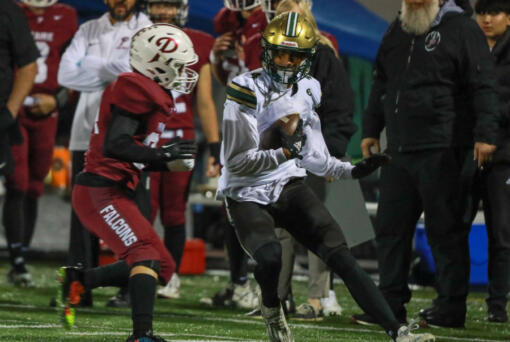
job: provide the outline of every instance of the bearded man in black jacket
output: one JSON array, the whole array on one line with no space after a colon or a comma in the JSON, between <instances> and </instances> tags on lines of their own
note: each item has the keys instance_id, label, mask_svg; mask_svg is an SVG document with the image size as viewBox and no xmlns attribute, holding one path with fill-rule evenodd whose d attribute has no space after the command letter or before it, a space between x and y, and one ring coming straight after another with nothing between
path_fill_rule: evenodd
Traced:
<instances>
[{"instance_id":1,"label":"bearded man in black jacket","mask_svg":"<svg viewBox=\"0 0 510 342\"><path fill-rule=\"evenodd\" d=\"M497 144L498 148L495 153L491 164L480 173L479 186L475 191L476 199L482 198L488 239L488 290L489 294L486 301L488 306L488 321L496 323L504 323L509 320L506 312L507 298L510 288L510 212L508 208L510 204L510 76L510 2L506 0L478 0L475 7L478 23L485 34L496 64L497 93L499 98L499 110L501 117L501 128Z\"/></svg>"},{"instance_id":2,"label":"bearded man in black jacket","mask_svg":"<svg viewBox=\"0 0 510 342\"><path fill-rule=\"evenodd\" d=\"M374 83L368 107L363 117L362 150L365 157L379 150L379 135L386 128L388 151L393 161L381 169L380 198L376 221L376 235L381 289L398 319L403 322L408 319L404 304L410 301L411 295L408 285L408 276L411 259L412 243L416 225L421 213L425 211L425 228L436 266L437 296L432 307L422 312L425 323L431 326L463 327L465 322L470 263L468 246L469 220L467 216L471 187L478 166L482 168L494 152L498 125L497 100L494 90L493 62L483 33L474 21L468 17L473 13L468 1L460 0L462 8L453 0L403 0L400 17L391 24L383 39L376 58ZM353 316L358 323L374 323L373 318L363 314Z\"/></svg>"}]
</instances>

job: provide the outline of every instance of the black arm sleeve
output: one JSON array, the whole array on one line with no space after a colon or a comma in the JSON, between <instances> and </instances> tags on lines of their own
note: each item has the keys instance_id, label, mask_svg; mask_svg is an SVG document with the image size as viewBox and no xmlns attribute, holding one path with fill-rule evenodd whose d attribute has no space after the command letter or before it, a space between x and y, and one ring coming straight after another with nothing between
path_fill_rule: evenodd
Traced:
<instances>
[{"instance_id":1,"label":"black arm sleeve","mask_svg":"<svg viewBox=\"0 0 510 342\"><path fill-rule=\"evenodd\" d=\"M317 112L321 120L322 131L326 144L331 155L340 158L345 155L350 138L356 132L357 128L353 121L354 105L354 96L347 73L341 60L337 57L329 46L321 44L314 58L311 70L312 76L318 80L321 86L322 94L322 100Z\"/></svg>"},{"instance_id":2,"label":"black arm sleeve","mask_svg":"<svg viewBox=\"0 0 510 342\"><path fill-rule=\"evenodd\" d=\"M140 126L139 116L123 110L113 105L112 112L112 117L108 125L103 148L103 154L106 156L128 162L134 162L152 164L150 163L162 164L162 156L160 150L156 148L151 148L147 146L141 146L135 143L133 137Z\"/></svg>"}]
</instances>

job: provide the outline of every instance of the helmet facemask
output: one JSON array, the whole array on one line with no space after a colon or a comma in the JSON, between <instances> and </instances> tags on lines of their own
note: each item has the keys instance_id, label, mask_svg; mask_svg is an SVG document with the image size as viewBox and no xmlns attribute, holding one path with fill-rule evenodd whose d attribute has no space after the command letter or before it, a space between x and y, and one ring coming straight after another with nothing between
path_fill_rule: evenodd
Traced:
<instances>
[{"instance_id":1,"label":"helmet facemask","mask_svg":"<svg viewBox=\"0 0 510 342\"><path fill-rule=\"evenodd\" d=\"M45 8L50 6L56 3L59 0L23 0L21 1L27 5L39 8Z\"/></svg>"},{"instance_id":2,"label":"helmet facemask","mask_svg":"<svg viewBox=\"0 0 510 342\"><path fill-rule=\"evenodd\" d=\"M299 49L283 48L279 46L270 45L264 38L263 43L264 50L263 55L263 68L274 81L287 86L296 83L309 74L311 64L311 60L316 49ZM301 59L301 63L297 66L282 66L275 63L274 58L279 51L287 52L293 57Z\"/></svg>"},{"instance_id":3,"label":"helmet facemask","mask_svg":"<svg viewBox=\"0 0 510 342\"><path fill-rule=\"evenodd\" d=\"M163 23L174 24L180 27L184 27L187 23L189 10L189 0L147 0L146 6L146 10L152 22L157 23ZM155 14L151 12L151 4L169 4L176 7L176 14L171 17L168 16Z\"/></svg>"},{"instance_id":4,"label":"helmet facemask","mask_svg":"<svg viewBox=\"0 0 510 342\"><path fill-rule=\"evenodd\" d=\"M242 11L251 10L261 5L261 0L224 0L224 6L228 9L232 11Z\"/></svg>"}]
</instances>

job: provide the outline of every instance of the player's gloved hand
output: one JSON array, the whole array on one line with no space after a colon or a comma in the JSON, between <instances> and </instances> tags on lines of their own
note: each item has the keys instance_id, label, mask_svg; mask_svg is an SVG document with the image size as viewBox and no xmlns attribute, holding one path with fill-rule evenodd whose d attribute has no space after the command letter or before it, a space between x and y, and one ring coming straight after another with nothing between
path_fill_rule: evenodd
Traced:
<instances>
[{"instance_id":1,"label":"player's gloved hand","mask_svg":"<svg viewBox=\"0 0 510 342\"><path fill-rule=\"evenodd\" d=\"M306 135L303 131L303 121L300 119L297 127L293 135L289 135L282 131L281 134L281 143L285 154L288 159L298 158L299 160L304 158L299 154L304 146L306 142Z\"/></svg>"},{"instance_id":2,"label":"player's gloved hand","mask_svg":"<svg viewBox=\"0 0 510 342\"><path fill-rule=\"evenodd\" d=\"M171 161L177 159L194 159L194 157L197 153L197 148L196 143L192 140L184 140L180 138L175 138L168 143L159 148L161 154L164 161Z\"/></svg>"},{"instance_id":3,"label":"player's gloved hand","mask_svg":"<svg viewBox=\"0 0 510 342\"><path fill-rule=\"evenodd\" d=\"M391 159L390 155L384 154L373 154L359 162L355 164L355 166L351 172L353 178L358 179L367 176L383 165L387 164Z\"/></svg>"}]
</instances>

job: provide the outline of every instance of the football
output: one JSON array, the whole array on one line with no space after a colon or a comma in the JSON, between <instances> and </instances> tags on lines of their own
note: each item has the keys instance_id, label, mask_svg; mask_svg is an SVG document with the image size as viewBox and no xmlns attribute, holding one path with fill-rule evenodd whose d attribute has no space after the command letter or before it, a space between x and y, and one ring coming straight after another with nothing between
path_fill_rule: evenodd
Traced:
<instances>
[{"instance_id":1,"label":"football","mask_svg":"<svg viewBox=\"0 0 510 342\"><path fill-rule=\"evenodd\" d=\"M266 150L271 149L277 149L282 146L281 142L281 138L282 132L288 135L293 135L297 128L300 118L300 114L294 113L283 117L274 122L270 127L263 131L260 137L260 141L259 145L260 149Z\"/></svg>"}]
</instances>

